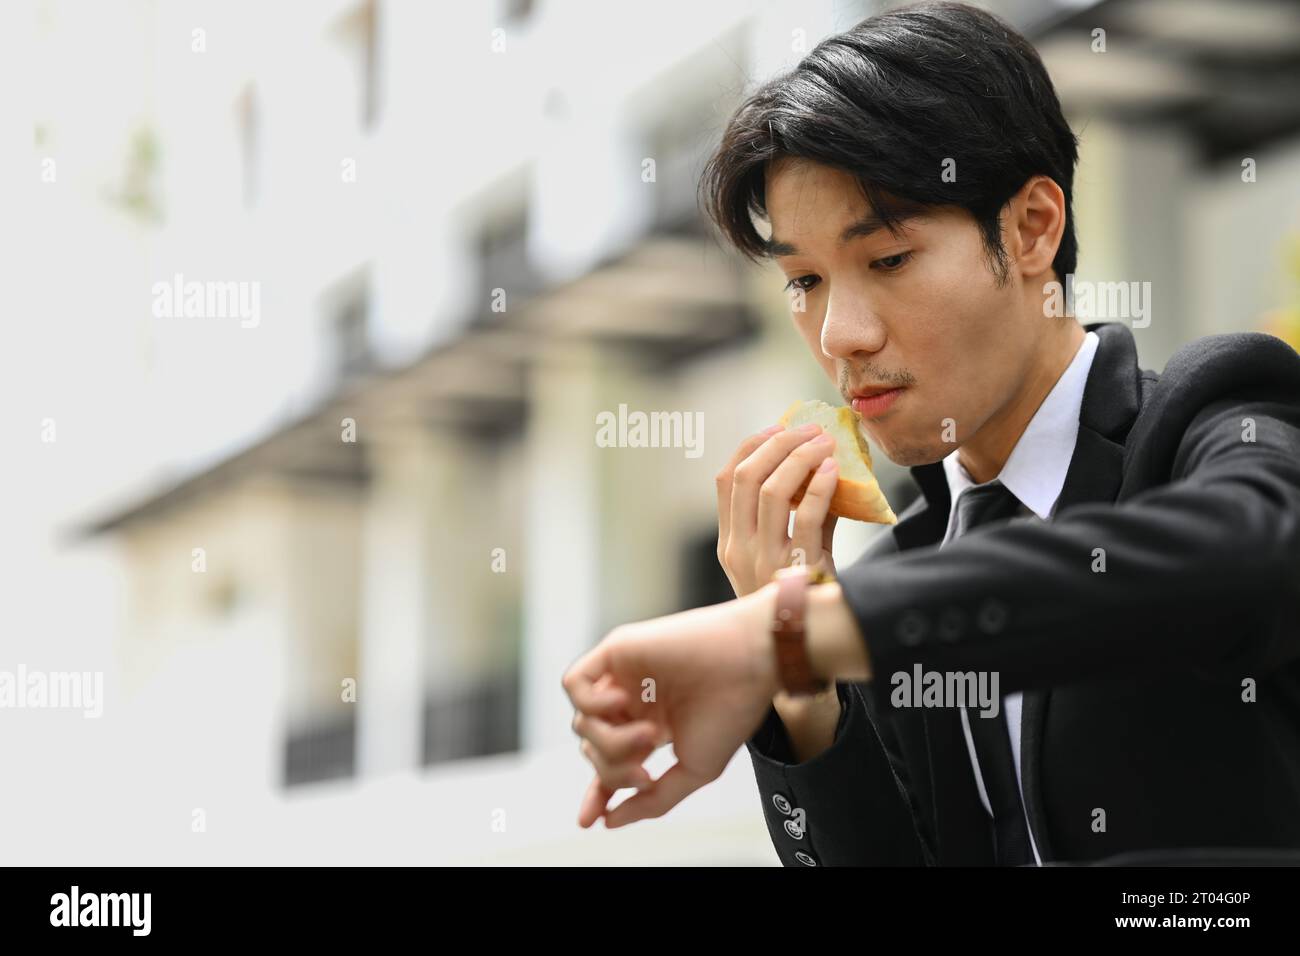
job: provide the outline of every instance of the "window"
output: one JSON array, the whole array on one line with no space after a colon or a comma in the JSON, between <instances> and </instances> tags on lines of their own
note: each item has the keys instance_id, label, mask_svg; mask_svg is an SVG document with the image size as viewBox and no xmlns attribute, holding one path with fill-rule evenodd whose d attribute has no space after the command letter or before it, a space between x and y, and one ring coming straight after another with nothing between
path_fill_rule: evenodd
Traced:
<instances>
[{"instance_id":1,"label":"window","mask_svg":"<svg viewBox=\"0 0 1300 956\"><path fill-rule=\"evenodd\" d=\"M692 609L735 599L736 595L717 557L718 534L716 527L690 538L684 545L681 566L681 610Z\"/></svg>"},{"instance_id":2,"label":"window","mask_svg":"<svg viewBox=\"0 0 1300 956\"><path fill-rule=\"evenodd\" d=\"M443 692L426 700L424 709L423 762L427 765L446 761L515 751L519 749L519 710L520 690L517 674L509 673L489 678L456 692Z\"/></svg>"},{"instance_id":3,"label":"window","mask_svg":"<svg viewBox=\"0 0 1300 956\"><path fill-rule=\"evenodd\" d=\"M355 772L356 719L353 713L290 732L285 748L284 781L288 787L314 782L351 777Z\"/></svg>"}]
</instances>

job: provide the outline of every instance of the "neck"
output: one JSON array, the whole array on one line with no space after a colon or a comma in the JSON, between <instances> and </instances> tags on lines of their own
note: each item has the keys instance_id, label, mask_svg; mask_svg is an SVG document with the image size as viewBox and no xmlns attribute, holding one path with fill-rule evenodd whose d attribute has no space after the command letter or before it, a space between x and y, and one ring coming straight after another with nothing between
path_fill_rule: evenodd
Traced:
<instances>
[{"instance_id":1,"label":"neck","mask_svg":"<svg viewBox=\"0 0 1300 956\"><path fill-rule=\"evenodd\" d=\"M1085 331L1075 318L1062 319L1048 331L1015 395L991 417L985 423L974 436L960 447L957 458L976 483L983 483L993 479L1000 473L1012 451L1043 401L1072 361L1082 343Z\"/></svg>"}]
</instances>

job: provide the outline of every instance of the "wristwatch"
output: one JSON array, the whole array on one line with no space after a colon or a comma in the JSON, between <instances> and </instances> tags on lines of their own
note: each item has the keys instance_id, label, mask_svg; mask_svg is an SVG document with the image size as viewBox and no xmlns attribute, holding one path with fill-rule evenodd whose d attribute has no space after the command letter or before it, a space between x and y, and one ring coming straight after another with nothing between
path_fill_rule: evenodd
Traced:
<instances>
[{"instance_id":1,"label":"wristwatch","mask_svg":"<svg viewBox=\"0 0 1300 956\"><path fill-rule=\"evenodd\" d=\"M807 650L805 620L807 589L810 585L826 583L834 580L833 575L821 570L811 570L805 563L777 570L773 577L777 584L775 608L772 627L779 679L783 690L794 697L821 693L829 688L830 682L814 677Z\"/></svg>"}]
</instances>

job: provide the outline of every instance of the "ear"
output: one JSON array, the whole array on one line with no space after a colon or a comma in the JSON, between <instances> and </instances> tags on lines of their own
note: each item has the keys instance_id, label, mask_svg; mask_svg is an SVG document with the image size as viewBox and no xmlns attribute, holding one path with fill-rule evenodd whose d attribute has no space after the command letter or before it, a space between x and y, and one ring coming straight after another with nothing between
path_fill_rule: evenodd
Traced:
<instances>
[{"instance_id":1,"label":"ear","mask_svg":"<svg viewBox=\"0 0 1300 956\"><path fill-rule=\"evenodd\" d=\"M1008 204L1007 230L1010 234L1010 252L1021 275L1028 278L1039 276L1051 269L1066 223L1066 204L1063 192L1055 181L1045 175L1037 175L1030 178ZM1061 282L1065 277L1057 277Z\"/></svg>"}]
</instances>

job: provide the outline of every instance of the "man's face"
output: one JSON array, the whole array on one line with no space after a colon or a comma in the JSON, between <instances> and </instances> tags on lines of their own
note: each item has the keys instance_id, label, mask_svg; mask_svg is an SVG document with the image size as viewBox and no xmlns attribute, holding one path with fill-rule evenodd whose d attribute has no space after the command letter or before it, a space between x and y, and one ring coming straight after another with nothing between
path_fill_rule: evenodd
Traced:
<instances>
[{"instance_id":1,"label":"man's face","mask_svg":"<svg viewBox=\"0 0 1300 956\"><path fill-rule=\"evenodd\" d=\"M883 228L841 243L841 232L872 211L851 174L803 160L787 160L773 167L767 181L766 204L772 227L775 258L793 291L802 287L805 312L793 311L794 323L826 373L839 388L846 404L855 404L867 435L897 464L909 466L937 461L974 436L992 415L1009 402L1030 367L1038 330L1023 305L1021 282L1012 262L1007 282L998 285L974 219L962 208L929 208L921 218L904 221L897 236ZM898 385L900 391L865 405L851 401L858 390Z\"/></svg>"}]
</instances>

